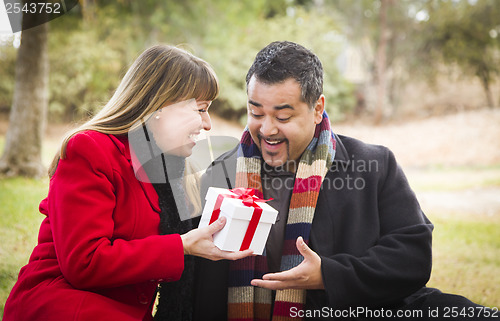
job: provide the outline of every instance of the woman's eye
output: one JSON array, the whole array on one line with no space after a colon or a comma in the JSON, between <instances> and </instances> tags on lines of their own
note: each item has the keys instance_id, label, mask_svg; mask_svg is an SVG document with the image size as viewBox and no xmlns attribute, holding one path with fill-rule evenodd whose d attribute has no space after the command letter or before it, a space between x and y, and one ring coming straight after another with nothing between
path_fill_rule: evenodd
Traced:
<instances>
[{"instance_id":1,"label":"woman's eye","mask_svg":"<svg viewBox=\"0 0 500 321\"><path fill-rule=\"evenodd\" d=\"M201 103L197 104L197 106L198 109L196 110L200 113L204 113L208 112L208 107L209 109L210 104L205 103Z\"/></svg>"}]
</instances>

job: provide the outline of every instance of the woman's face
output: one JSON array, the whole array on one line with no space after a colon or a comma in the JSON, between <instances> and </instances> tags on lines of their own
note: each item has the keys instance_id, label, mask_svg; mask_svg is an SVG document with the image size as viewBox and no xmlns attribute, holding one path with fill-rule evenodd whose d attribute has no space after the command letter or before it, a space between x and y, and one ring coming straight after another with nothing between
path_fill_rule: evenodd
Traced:
<instances>
[{"instance_id":1,"label":"woman's face","mask_svg":"<svg viewBox=\"0 0 500 321\"><path fill-rule=\"evenodd\" d=\"M155 140L158 146L164 153L184 157L190 156L196 143L197 137L203 129L207 131L211 129L211 121L208 112L211 101L198 101L194 99L178 102L164 107L155 112L149 120L148 125L152 132Z\"/></svg>"}]
</instances>

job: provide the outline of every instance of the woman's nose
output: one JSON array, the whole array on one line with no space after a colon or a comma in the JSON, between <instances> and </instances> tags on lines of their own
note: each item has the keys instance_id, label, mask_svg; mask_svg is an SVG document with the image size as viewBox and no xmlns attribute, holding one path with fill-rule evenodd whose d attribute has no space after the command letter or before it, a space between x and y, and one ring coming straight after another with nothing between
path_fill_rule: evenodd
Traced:
<instances>
[{"instance_id":1,"label":"woman's nose","mask_svg":"<svg viewBox=\"0 0 500 321\"><path fill-rule=\"evenodd\" d=\"M202 114L202 124L203 128L205 131L209 131L210 130L212 125L211 124L211 120L209 115L208 112L206 112Z\"/></svg>"}]
</instances>

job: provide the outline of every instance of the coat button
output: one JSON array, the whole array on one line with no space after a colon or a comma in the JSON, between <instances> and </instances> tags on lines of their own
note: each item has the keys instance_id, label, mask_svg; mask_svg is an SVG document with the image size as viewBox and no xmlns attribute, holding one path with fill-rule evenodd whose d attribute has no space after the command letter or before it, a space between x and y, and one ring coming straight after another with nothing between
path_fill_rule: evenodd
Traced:
<instances>
[{"instance_id":1,"label":"coat button","mask_svg":"<svg viewBox=\"0 0 500 321\"><path fill-rule=\"evenodd\" d=\"M147 296L143 293L140 293L138 299L139 299L139 303L145 305L150 303L150 302Z\"/></svg>"}]
</instances>

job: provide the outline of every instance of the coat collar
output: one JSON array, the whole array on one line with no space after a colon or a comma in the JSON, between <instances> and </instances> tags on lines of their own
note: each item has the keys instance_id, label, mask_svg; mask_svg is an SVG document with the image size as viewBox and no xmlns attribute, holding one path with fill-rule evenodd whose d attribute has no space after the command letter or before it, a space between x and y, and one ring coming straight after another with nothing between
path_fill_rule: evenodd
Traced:
<instances>
[{"instance_id":1,"label":"coat collar","mask_svg":"<svg viewBox=\"0 0 500 321\"><path fill-rule=\"evenodd\" d=\"M350 160L346 149L340 138L337 134L333 134L335 135L336 143L334 162L350 162Z\"/></svg>"},{"instance_id":2,"label":"coat collar","mask_svg":"<svg viewBox=\"0 0 500 321\"><path fill-rule=\"evenodd\" d=\"M129 162L139 182L154 211L155 210L158 214L161 210L159 206L159 198L157 193L154 187L150 182L147 176L141 168L138 170L134 169L133 165L134 161L137 165L138 163L137 158L135 154L131 149L126 135L121 135L117 136L113 135L108 135L123 155Z\"/></svg>"}]
</instances>

